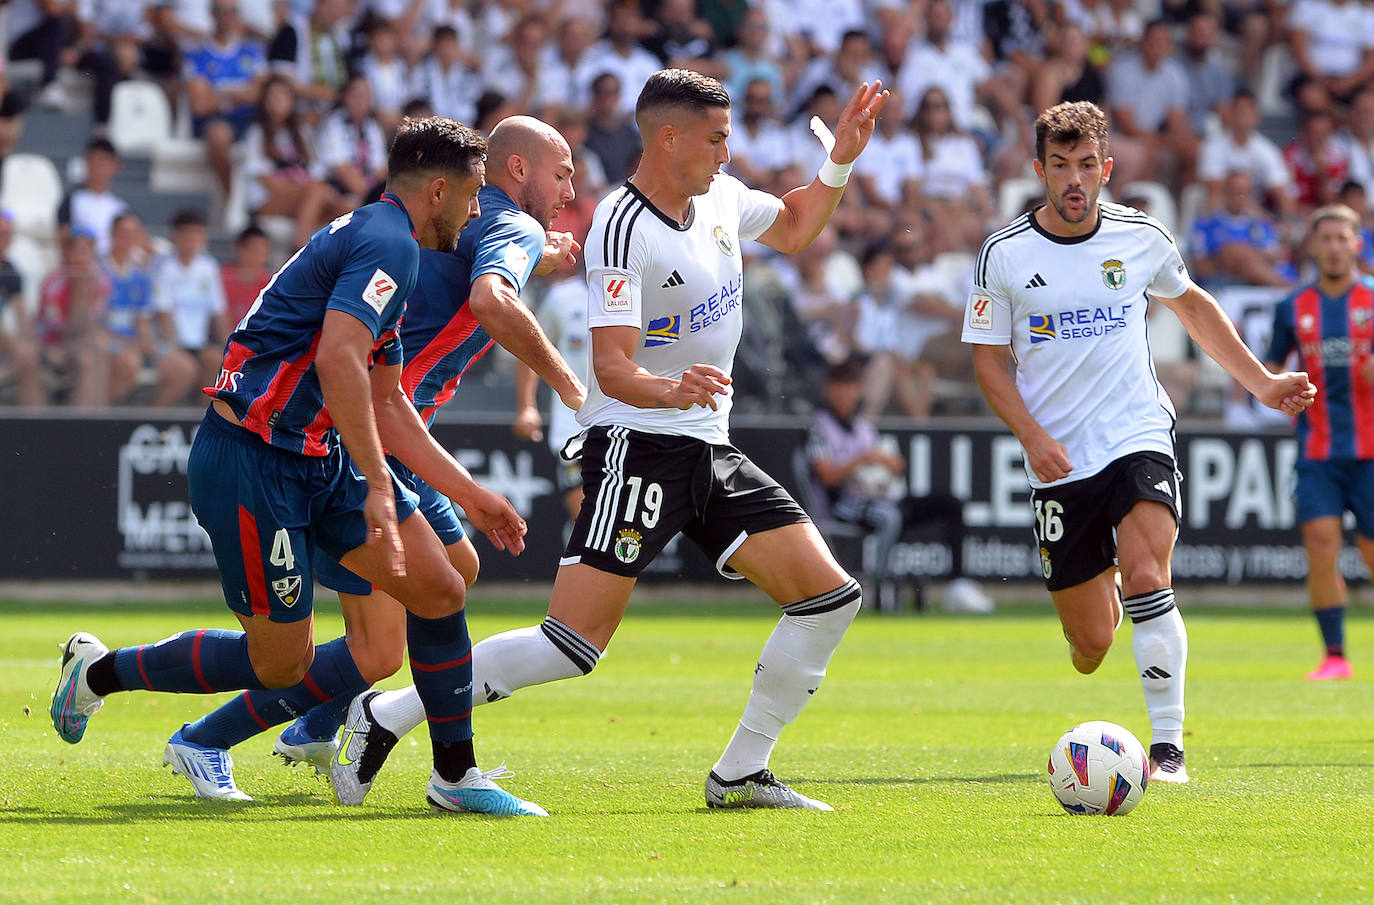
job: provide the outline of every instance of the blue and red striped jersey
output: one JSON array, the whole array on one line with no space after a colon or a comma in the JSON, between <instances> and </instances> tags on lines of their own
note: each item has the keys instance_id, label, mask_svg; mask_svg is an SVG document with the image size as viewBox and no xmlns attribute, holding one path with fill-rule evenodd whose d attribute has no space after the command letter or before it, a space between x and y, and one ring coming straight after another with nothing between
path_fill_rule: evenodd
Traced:
<instances>
[{"instance_id":1,"label":"blue and red striped jersey","mask_svg":"<svg viewBox=\"0 0 1374 905\"><path fill-rule=\"evenodd\" d=\"M1266 360L1283 364L1294 349L1298 352L1299 368L1306 371L1319 392L1312 406L1298 418L1297 433L1301 458L1308 460L1349 459L1374 459L1374 387L1358 373L1371 356L1371 336L1374 331L1374 279L1362 275L1345 295L1329 299L1313 285L1303 286L1276 306L1272 336Z\"/></svg>"},{"instance_id":2,"label":"blue and red striped jersey","mask_svg":"<svg viewBox=\"0 0 1374 905\"><path fill-rule=\"evenodd\" d=\"M350 314L368 326L374 338L373 360L397 365L403 353L397 327L416 279L419 262L419 246L411 219L395 195L385 194L379 201L339 217L319 231L274 274L228 340L223 365L216 384L203 392L228 404L244 426L275 446L314 457L328 454L337 437L315 372L315 358L326 311L332 309Z\"/></svg>"},{"instance_id":3,"label":"blue and red striped jersey","mask_svg":"<svg viewBox=\"0 0 1374 905\"><path fill-rule=\"evenodd\" d=\"M401 384L426 423L431 423L437 409L452 398L464 373L492 345L492 339L470 310L470 295L473 282L487 273L501 276L517 293L521 292L544 250L546 231L502 190L489 184L479 191L480 215L462 231L457 249L451 253L424 250L421 254L418 280L400 332L407 352Z\"/></svg>"}]
</instances>

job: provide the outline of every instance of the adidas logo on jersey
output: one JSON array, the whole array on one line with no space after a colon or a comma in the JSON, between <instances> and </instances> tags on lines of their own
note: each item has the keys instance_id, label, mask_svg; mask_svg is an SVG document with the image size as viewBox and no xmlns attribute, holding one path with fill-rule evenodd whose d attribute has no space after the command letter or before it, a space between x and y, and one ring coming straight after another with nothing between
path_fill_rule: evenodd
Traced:
<instances>
[{"instance_id":1,"label":"adidas logo on jersey","mask_svg":"<svg viewBox=\"0 0 1374 905\"><path fill-rule=\"evenodd\" d=\"M678 271L674 269L666 281L661 286L661 288L671 288L683 285L685 281Z\"/></svg>"},{"instance_id":2,"label":"adidas logo on jersey","mask_svg":"<svg viewBox=\"0 0 1374 905\"><path fill-rule=\"evenodd\" d=\"M1163 480L1154 485L1154 488L1171 497L1172 499L1173 493L1172 488L1167 480Z\"/></svg>"},{"instance_id":3,"label":"adidas logo on jersey","mask_svg":"<svg viewBox=\"0 0 1374 905\"><path fill-rule=\"evenodd\" d=\"M1038 272L1034 274L1031 280L1025 284L1025 288L1036 288L1048 286L1043 277Z\"/></svg>"}]
</instances>

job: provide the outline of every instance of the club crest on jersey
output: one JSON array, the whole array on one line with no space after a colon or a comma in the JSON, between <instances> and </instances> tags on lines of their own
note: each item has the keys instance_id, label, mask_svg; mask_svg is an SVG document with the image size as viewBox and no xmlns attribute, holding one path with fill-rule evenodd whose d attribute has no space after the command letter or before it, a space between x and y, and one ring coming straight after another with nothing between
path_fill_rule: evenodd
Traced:
<instances>
[{"instance_id":1,"label":"club crest on jersey","mask_svg":"<svg viewBox=\"0 0 1374 905\"><path fill-rule=\"evenodd\" d=\"M627 564L633 563L637 558L641 550L642 535L635 529L620 529L613 548L616 558Z\"/></svg>"},{"instance_id":2,"label":"club crest on jersey","mask_svg":"<svg viewBox=\"0 0 1374 905\"><path fill-rule=\"evenodd\" d=\"M1126 274L1124 265L1119 259L1108 259L1101 263L1103 280L1106 286L1114 290L1121 290L1126 285Z\"/></svg>"},{"instance_id":3,"label":"club crest on jersey","mask_svg":"<svg viewBox=\"0 0 1374 905\"><path fill-rule=\"evenodd\" d=\"M644 343L645 347L656 347L672 344L680 339L680 331L681 315L669 315L662 317L651 319L646 329Z\"/></svg>"},{"instance_id":4,"label":"club crest on jersey","mask_svg":"<svg viewBox=\"0 0 1374 905\"><path fill-rule=\"evenodd\" d=\"M1371 319L1371 310L1366 307L1358 307L1351 310L1350 314L1350 318L1353 324L1357 327L1364 327Z\"/></svg>"},{"instance_id":5,"label":"club crest on jersey","mask_svg":"<svg viewBox=\"0 0 1374 905\"><path fill-rule=\"evenodd\" d=\"M603 291L603 309L605 313L628 312L632 310L632 302L629 289L629 280L624 276L612 273L607 273L602 275Z\"/></svg>"},{"instance_id":6,"label":"club crest on jersey","mask_svg":"<svg viewBox=\"0 0 1374 905\"><path fill-rule=\"evenodd\" d=\"M299 574L292 574L272 581L272 590L285 606L291 607L299 600L301 591L302 579Z\"/></svg>"},{"instance_id":7,"label":"club crest on jersey","mask_svg":"<svg viewBox=\"0 0 1374 905\"><path fill-rule=\"evenodd\" d=\"M718 225L712 230L712 236L719 249L727 256L733 256L733 244L729 235L723 227Z\"/></svg>"},{"instance_id":8,"label":"club crest on jersey","mask_svg":"<svg viewBox=\"0 0 1374 905\"><path fill-rule=\"evenodd\" d=\"M970 329L991 330L993 326L992 309L992 300L989 296L976 294L970 299L969 314L969 325Z\"/></svg>"},{"instance_id":9,"label":"club crest on jersey","mask_svg":"<svg viewBox=\"0 0 1374 905\"><path fill-rule=\"evenodd\" d=\"M363 300L380 315L385 309L398 288L395 280L383 270L378 268L369 280L368 285L362 295Z\"/></svg>"},{"instance_id":10,"label":"club crest on jersey","mask_svg":"<svg viewBox=\"0 0 1374 905\"><path fill-rule=\"evenodd\" d=\"M1057 337L1055 326L1054 315L1030 315L1029 322L1029 331L1032 344L1050 341Z\"/></svg>"},{"instance_id":11,"label":"club crest on jersey","mask_svg":"<svg viewBox=\"0 0 1374 905\"><path fill-rule=\"evenodd\" d=\"M1043 577L1047 580L1051 578L1052 574L1052 566L1049 551L1043 545L1040 549L1040 553Z\"/></svg>"}]
</instances>

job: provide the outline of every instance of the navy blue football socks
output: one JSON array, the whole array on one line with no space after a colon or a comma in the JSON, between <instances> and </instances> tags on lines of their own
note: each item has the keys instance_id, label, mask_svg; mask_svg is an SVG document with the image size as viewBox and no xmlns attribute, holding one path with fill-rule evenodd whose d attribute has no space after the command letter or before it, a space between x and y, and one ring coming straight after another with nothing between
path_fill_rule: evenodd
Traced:
<instances>
[{"instance_id":1,"label":"navy blue football socks","mask_svg":"<svg viewBox=\"0 0 1374 905\"><path fill-rule=\"evenodd\" d=\"M245 688L262 689L249 657L246 636L243 632L212 629L184 631L155 644L117 649L92 666L89 681L93 692L103 695L116 691L144 690L178 693L206 694Z\"/></svg>"},{"instance_id":2,"label":"navy blue football socks","mask_svg":"<svg viewBox=\"0 0 1374 905\"><path fill-rule=\"evenodd\" d=\"M1344 618L1346 607L1342 605L1336 607L1314 610L1314 615L1318 624L1325 647L1327 656L1344 656Z\"/></svg>"},{"instance_id":3,"label":"navy blue football socks","mask_svg":"<svg viewBox=\"0 0 1374 905\"><path fill-rule=\"evenodd\" d=\"M464 611L436 619L426 619L407 612L407 641L413 682L425 708L433 748L435 769L446 782L457 782L475 762L472 745L472 663L471 644Z\"/></svg>"}]
</instances>

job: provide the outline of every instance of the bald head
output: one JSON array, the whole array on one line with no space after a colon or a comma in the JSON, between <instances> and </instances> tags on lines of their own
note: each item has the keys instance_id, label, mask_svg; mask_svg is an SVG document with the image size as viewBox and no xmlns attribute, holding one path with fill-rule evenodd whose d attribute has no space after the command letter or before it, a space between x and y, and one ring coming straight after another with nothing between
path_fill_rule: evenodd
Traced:
<instances>
[{"instance_id":1,"label":"bald head","mask_svg":"<svg viewBox=\"0 0 1374 905\"><path fill-rule=\"evenodd\" d=\"M534 117L515 115L501 120L492 130L488 139L488 158L487 183L503 191L547 229L556 212L573 198L571 179L573 171L571 151L566 141L556 128Z\"/></svg>"}]
</instances>

